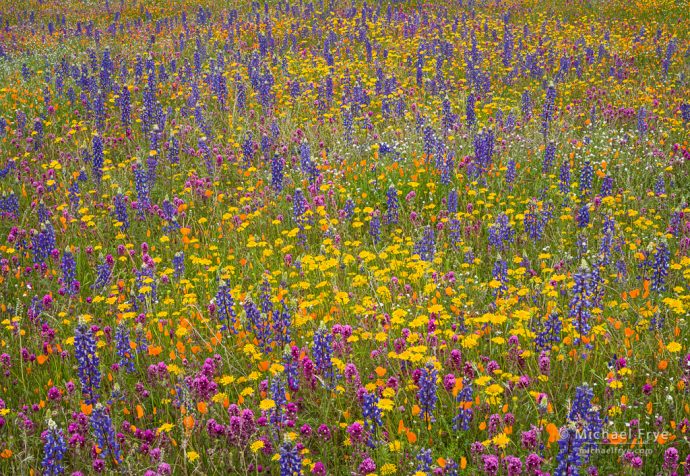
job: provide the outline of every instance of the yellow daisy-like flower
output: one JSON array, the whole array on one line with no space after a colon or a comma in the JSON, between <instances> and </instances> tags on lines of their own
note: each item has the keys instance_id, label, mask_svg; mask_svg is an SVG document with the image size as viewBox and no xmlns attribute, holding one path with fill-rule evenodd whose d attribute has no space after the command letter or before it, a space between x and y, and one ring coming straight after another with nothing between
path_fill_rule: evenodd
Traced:
<instances>
[{"instance_id":1,"label":"yellow daisy-like flower","mask_svg":"<svg viewBox=\"0 0 690 476\"><path fill-rule=\"evenodd\" d=\"M497 384L492 384L485 389L485 393L486 393L488 397L487 401L491 404L495 404L499 403L499 397L504 391L503 387Z\"/></svg>"},{"instance_id":2,"label":"yellow daisy-like flower","mask_svg":"<svg viewBox=\"0 0 690 476\"><path fill-rule=\"evenodd\" d=\"M670 342L666 347L667 350L672 353L680 352L682 350L682 346L680 343L676 342Z\"/></svg>"},{"instance_id":3,"label":"yellow daisy-like flower","mask_svg":"<svg viewBox=\"0 0 690 476\"><path fill-rule=\"evenodd\" d=\"M492 443L499 447L499 448L503 449L509 444L511 440L509 439L505 433L501 433L497 435L492 439Z\"/></svg>"},{"instance_id":4,"label":"yellow daisy-like flower","mask_svg":"<svg viewBox=\"0 0 690 476\"><path fill-rule=\"evenodd\" d=\"M265 443L261 440L257 440L250 445L250 448L253 453L256 453L265 447Z\"/></svg>"},{"instance_id":5,"label":"yellow daisy-like flower","mask_svg":"<svg viewBox=\"0 0 690 476\"><path fill-rule=\"evenodd\" d=\"M193 462L199 458L199 454L197 452L193 451L187 453L187 459L191 462Z\"/></svg>"},{"instance_id":6,"label":"yellow daisy-like flower","mask_svg":"<svg viewBox=\"0 0 690 476\"><path fill-rule=\"evenodd\" d=\"M486 388L485 392L490 396L494 397L504 392L504 388L497 384L493 384Z\"/></svg>"},{"instance_id":7,"label":"yellow daisy-like flower","mask_svg":"<svg viewBox=\"0 0 690 476\"><path fill-rule=\"evenodd\" d=\"M174 425L170 423L165 423L158 428L158 433L168 432L172 430L174 427Z\"/></svg>"},{"instance_id":8,"label":"yellow daisy-like flower","mask_svg":"<svg viewBox=\"0 0 690 476\"><path fill-rule=\"evenodd\" d=\"M394 474L396 473L397 469L395 465L391 463L387 463L382 466L380 471L383 476Z\"/></svg>"}]
</instances>

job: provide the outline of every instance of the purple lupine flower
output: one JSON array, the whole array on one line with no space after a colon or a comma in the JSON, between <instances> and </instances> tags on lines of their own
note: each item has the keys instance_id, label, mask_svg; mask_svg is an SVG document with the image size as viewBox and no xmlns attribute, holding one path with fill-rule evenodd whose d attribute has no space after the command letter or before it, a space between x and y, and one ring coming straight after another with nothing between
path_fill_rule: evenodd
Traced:
<instances>
[{"instance_id":1,"label":"purple lupine flower","mask_svg":"<svg viewBox=\"0 0 690 476\"><path fill-rule=\"evenodd\" d=\"M213 176L215 169L215 165L212 156L211 148L209 146L207 142L207 137L199 138L198 144L199 150L204 161L204 162L208 176ZM210 137L210 133L206 135Z\"/></svg>"},{"instance_id":2,"label":"purple lupine flower","mask_svg":"<svg viewBox=\"0 0 690 476\"><path fill-rule=\"evenodd\" d=\"M613 177L609 175L606 175L602 181L601 189L600 194L603 198L604 197L612 196L613 190Z\"/></svg>"},{"instance_id":3,"label":"purple lupine flower","mask_svg":"<svg viewBox=\"0 0 690 476\"><path fill-rule=\"evenodd\" d=\"M380 241L381 237L381 223L378 210L375 210L372 215L369 226L369 233L373 240L374 244L376 244Z\"/></svg>"},{"instance_id":4,"label":"purple lupine flower","mask_svg":"<svg viewBox=\"0 0 690 476\"><path fill-rule=\"evenodd\" d=\"M311 149L307 141L303 141L298 147L299 151L301 168L302 172L308 177L310 183L313 183L318 173L318 170L311 156Z\"/></svg>"},{"instance_id":5,"label":"purple lupine flower","mask_svg":"<svg viewBox=\"0 0 690 476\"><path fill-rule=\"evenodd\" d=\"M579 468L582 464L581 458L579 454L582 442L577 436L577 432L574 426L568 426L560 430L559 450L556 461L558 465L554 471L554 476L568 476L572 474L579 474Z\"/></svg>"},{"instance_id":6,"label":"purple lupine flower","mask_svg":"<svg viewBox=\"0 0 690 476\"><path fill-rule=\"evenodd\" d=\"M690 103L682 103L679 108L681 113L681 117L685 124L686 124L690 123Z\"/></svg>"},{"instance_id":7,"label":"purple lupine flower","mask_svg":"<svg viewBox=\"0 0 690 476\"><path fill-rule=\"evenodd\" d=\"M585 264L573 276L575 284L572 290L572 297L569 305L570 309L569 315L573 320L573 324L576 330L582 335L588 335L590 328L589 320L591 316L591 312L595 291L592 280L592 274Z\"/></svg>"},{"instance_id":8,"label":"purple lupine flower","mask_svg":"<svg viewBox=\"0 0 690 476\"><path fill-rule=\"evenodd\" d=\"M283 408L288 402L286 394L284 378L280 374L272 379L270 387L271 395L272 400L275 402L275 406L272 410L270 419L272 423L279 426L283 424L284 417L283 412Z\"/></svg>"},{"instance_id":9,"label":"purple lupine flower","mask_svg":"<svg viewBox=\"0 0 690 476\"><path fill-rule=\"evenodd\" d=\"M457 121L457 115L452 112L452 108L450 100L446 97L442 102L442 122L444 129L451 130Z\"/></svg>"},{"instance_id":10,"label":"purple lupine flower","mask_svg":"<svg viewBox=\"0 0 690 476\"><path fill-rule=\"evenodd\" d=\"M575 398L568 417L568 424L560 430L559 451L556 460L558 464L553 474L565 476L578 473L580 466L588 461L589 455L598 445L598 435L600 435L603 424L599 412L591 403L594 395L591 388L585 385L577 387Z\"/></svg>"},{"instance_id":11,"label":"purple lupine flower","mask_svg":"<svg viewBox=\"0 0 690 476\"><path fill-rule=\"evenodd\" d=\"M73 254L69 248L66 248L62 255L61 265L63 285L67 293L71 295L77 294L80 285L76 279L76 262Z\"/></svg>"},{"instance_id":12,"label":"purple lupine flower","mask_svg":"<svg viewBox=\"0 0 690 476\"><path fill-rule=\"evenodd\" d=\"M647 111L645 107L641 107L638 111L637 120L637 126L638 132L640 136L645 136L648 130L647 117Z\"/></svg>"},{"instance_id":13,"label":"purple lupine flower","mask_svg":"<svg viewBox=\"0 0 690 476\"><path fill-rule=\"evenodd\" d=\"M397 224L399 217L399 209L400 207L396 188L392 184L388 189L386 194L387 198L387 209L385 217L387 224Z\"/></svg>"},{"instance_id":14,"label":"purple lupine flower","mask_svg":"<svg viewBox=\"0 0 690 476\"><path fill-rule=\"evenodd\" d=\"M245 84L241 82L241 77L238 76L236 79L236 106L239 111L243 111L246 109L246 105L247 93Z\"/></svg>"},{"instance_id":15,"label":"purple lupine flower","mask_svg":"<svg viewBox=\"0 0 690 476\"><path fill-rule=\"evenodd\" d=\"M151 136L153 140L150 146L150 153L146 160L146 164L147 168L146 173L147 180L149 184L149 190L152 190L155 185L157 178L158 159L157 130L158 126L154 124L154 132L152 132Z\"/></svg>"},{"instance_id":16,"label":"purple lupine flower","mask_svg":"<svg viewBox=\"0 0 690 476\"><path fill-rule=\"evenodd\" d=\"M242 151L244 159L247 164L251 164L253 160L255 153L255 149L254 151L255 144L253 140L253 136L251 132L248 132L242 144Z\"/></svg>"},{"instance_id":17,"label":"purple lupine flower","mask_svg":"<svg viewBox=\"0 0 690 476\"><path fill-rule=\"evenodd\" d=\"M578 211L576 216L578 228L582 228L586 227L589 223L590 219L590 204L583 204Z\"/></svg>"},{"instance_id":18,"label":"purple lupine flower","mask_svg":"<svg viewBox=\"0 0 690 476\"><path fill-rule=\"evenodd\" d=\"M49 258L55 249L56 243L55 232L52 224L48 221L42 221L39 232L34 235L31 239L34 263L42 263Z\"/></svg>"},{"instance_id":19,"label":"purple lupine flower","mask_svg":"<svg viewBox=\"0 0 690 476\"><path fill-rule=\"evenodd\" d=\"M542 134L546 137L549 131L550 125L554 117L555 101L557 92L553 83L550 83L546 90L546 94L541 116L542 120Z\"/></svg>"},{"instance_id":20,"label":"purple lupine flower","mask_svg":"<svg viewBox=\"0 0 690 476\"><path fill-rule=\"evenodd\" d=\"M303 228L304 224L303 222L304 220L303 216L306 212L307 208L307 201L302 190L298 188L296 188L292 199L293 203L293 217L298 226Z\"/></svg>"},{"instance_id":21,"label":"purple lupine flower","mask_svg":"<svg viewBox=\"0 0 690 476\"><path fill-rule=\"evenodd\" d=\"M543 326L543 330L536 335L535 340L535 347L539 350L543 350L547 351L551 349L554 343L555 344L561 341L560 336L562 329L562 323L559 314L556 312L552 312L548 317Z\"/></svg>"},{"instance_id":22,"label":"purple lupine flower","mask_svg":"<svg viewBox=\"0 0 690 476\"><path fill-rule=\"evenodd\" d=\"M355 206L354 202L351 197L348 197L345 203L342 211L343 215L347 220L351 219L354 214Z\"/></svg>"},{"instance_id":23,"label":"purple lupine flower","mask_svg":"<svg viewBox=\"0 0 690 476\"><path fill-rule=\"evenodd\" d=\"M421 409L420 416L428 423L435 421L433 414L438 398L436 391L437 370L432 362L428 362L425 367L421 369L421 373L418 384L419 388L417 395Z\"/></svg>"},{"instance_id":24,"label":"purple lupine flower","mask_svg":"<svg viewBox=\"0 0 690 476\"><path fill-rule=\"evenodd\" d=\"M471 92L468 96L466 102L466 122L469 127L473 127L476 123L475 102L475 98L474 93Z\"/></svg>"},{"instance_id":25,"label":"purple lupine flower","mask_svg":"<svg viewBox=\"0 0 690 476\"><path fill-rule=\"evenodd\" d=\"M326 383L329 387L334 384L333 380L335 376L333 362L332 363L333 346L332 348L333 335L328 331L323 321L316 332L314 333L313 354L317 370L327 382Z\"/></svg>"},{"instance_id":26,"label":"purple lupine flower","mask_svg":"<svg viewBox=\"0 0 690 476\"><path fill-rule=\"evenodd\" d=\"M271 162L271 185L274 190L278 193L282 192L283 187L284 165L284 159L277 154L275 154Z\"/></svg>"},{"instance_id":27,"label":"purple lupine flower","mask_svg":"<svg viewBox=\"0 0 690 476\"><path fill-rule=\"evenodd\" d=\"M381 410L378 406L379 397L375 394L364 391L361 398L363 419L365 426L370 433L371 434L375 433L377 427L383 427L383 422L381 418L382 414Z\"/></svg>"},{"instance_id":28,"label":"purple lupine flower","mask_svg":"<svg viewBox=\"0 0 690 476\"><path fill-rule=\"evenodd\" d=\"M506 68L510 66L512 60L514 44L513 39L513 35L507 24L504 24L504 29L503 52L503 64Z\"/></svg>"},{"instance_id":29,"label":"purple lupine flower","mask_svg":"<svg viewBox=\"0 0 690 476\"><path fill-rule=\"evenodd\" d=\"M423 84L423 75L424 57L421 51L417 54L417 59L415 64L416 70L416 82L417 86L421 87Z\"/></svg>"},{"instance_id":30,"label":"purple lupine flower","mask_svg":"<svg viewBox=\"0 0 690 476\"><path fill-rule=\"evenodd\" d=\"M78 181L74 181L68 189L69 194L68 196L72 209L77 210L79 209L80 198L79 195L80 189ZM0 200L0 210L3 210L5 208L4 204L5 200L4 198Z\"/></svg>"},{"instance_id":31,"label":"purple lupine flower","mask_svg":"<svg viewBox=\"0 0 690 476\"><path fill-rule=\"evenodd\" d=\"M654 192L656 196L666 195L666 187L665 180L663 175L660 175L655 183L654 188Z\"/></svg>"},{"instance_id":32,"label":"purple lupine flower","mask_svg":"<svg viewBox=\"0 0 690 476\"><path fill-rule=\"evenodd\" d=\"M121 122L124 127L128 127L131 123L131 95L128 87L125 84L122 88L118 102L120 108L121 114Z\"/></svg>"},{"instance_id":33,"label":"purple lupine flower","mask_svg":"<svg viewBox=\"0 0 690 476\"><path fill-rule=\"evenodd\" d=\"M137 206L139 213L139 215L143 217L146 211L150 206L150 184L147 173L141 161L139 161L134 168L134 181L137 194Z\"/></svg>"},{"instance_id":34,"label":"purple lupine flower","mask_svg":"<svg viewBox=\"0 0 690 476\"><path fill-rule=\"evenodd\" d=\"M65 470L62 461L67 451L67 445L63 431L59 429L53 420L49 418L48 423L48 429L42 435L44 442L44 457L41 463L43 470L43 474L49 476L62 474Z\"/></svg>"},{"instance_id":35,"label":"purple lupine flower","mask_svg":"<svg viewBox=\"0 0 690 476\"><path fill-rule=\"evenodd\" d=\"M270 352L271 348L270 344L272 337L270 322L267 315L263 313L257 308L255 303L248 297L243 304L243 307L248 325L247 328L254 333L259 344L261 350Z\"/></svg>"},{"instance_id":36,"label":"purple lupine flower","mask_svg":"<svg viewBox=\"0 0 690 476\"><path fill-rule=\"evenodd\" d=\"M260 104L265 108L263 109L269 109L273 105L274 99L274 94L272 90L275 80L275 79L268 69L265 74L260 76L258 87L259 99Z\"/></svg>"},{"instance_id":37,"label":"purple lupine flower","mask_svg":"<svg viewBox=\"0 0 690 476\"><path fill-rule=\"evenodd\" d=\"M524 90L522 94L521 99L521 106L522 116L524 121L528 121L532 116L532 102L530 94L528 90Z\"/></svg>"},{"instance_id":38,"label":"purple lupine flower","mask_svg":"<svg viewBox=\"0 0 690 476\"><path fill-rule=\"evenodd\" d=\"M174 271L173 275L175 279L179 280L184 275L185 271L185 267L184 252L180 251L176 252L172 259L172 262Z\"/></svg>"},{"instance_id":39,"label":"purple lupine flower","mask_svg":"<svg viewBox=\"0 0 690 476\"><path fill-rule=\"evenodd\" d=\"M125 197L120 191L115 195L114 199L114 203L113 214L116 220L121 223L119 228L123 231L125 231L129 228L130 224L127 211L127 206L126 202Z\"/></svg>"},{"instance_id":40,"label":"purple lupine flower","mask_svg":"<svg viewBox=\"0 0 690 476\"><path fill-rule=\"evenodd\" d=\"M4 191L3 194L0 198L0 216L10 217L14 219L20 215L20 207L19 198L16 193L12 192L6 196Z\"/></svg>"},{"instance_id":41,"label":"purple lupine flower","mask_svg":"<svg viewBox=\"0 0 690 476\"><path fill-rule=\"evenodd\" d=\"M273 304L271 301L271 287L268 279L264 276L260 289L260 300L261 312L265 314L270 314L273 310Z\"/></svg>"},{"instance_id":42,"label":"purple lupine flower","mask_svg":"<svg viewBox=\"0 0 690 476\"><path fill-rule=\"evenodd\" d=\"M604 220L603 231L599 251L599 263L603 266L609 265L611 261L611 254L613 246L615 227L615 221L613 217L609 215L607 215Z\"/></svg>"},{"instance_id":43,"label":"purple lupine flower","mask_svg":"<svg viewBox=\"0 0 690 476\"><path fill-rule=\"evenodd\" d=\"M668 275L670 260L670 252L667 244L665 241L661 241L657 246L654 255L653 272L651 282L651 289L658 292L663 292L666 288L666 279Z\"/></svg>"},{"instance_id":44,"label":"purple lupine flower","mask_svg":"<svg viewBox=\"0 0 690 476\"><path fill-rule=\"evenodd\" d=\"M516 162L514 159L510 159L506 167L506 174L505 178L506 182L512 190L512 185L515 180L516 176Z\"/></svg>"},{"instance_id":45,"label":"purple lupine flower","mask_svg":"<svg viewBox=\"0 0 690 476\"><path fill-rule=\"evenodd\" d=\"M222 279L219 283L218 289L213 302L215 306L218 320L222 323L222 328L228 330L233 333L237 332L235 328L236 324L236 313L234 309L235 302L231 294L231 290L229 284Z\"/></svg>"},{"instance_id":46,"label":"purple lupine flower","mask_svg":"<svg viewBox=\"0 0 690 476\"><path fill-rule=\"evenodd\" d=\"M473 391L470 379L464 378L463 381L463 387L458 394L455 401L460 404L459 406L458 413L453 419L453 427L456 431L460 430L467 431L471 427L469 426L473 416L473 411L470 406L473 401Z\"/></svg>"},{"instance_id":47,"label":"purple lupine flower","mask_svg":"<svg viewBox=\"0 0 690 476\"><path fill-rule=\"evenodd\" d=\"M564 159L562 163L560 168L559 177L559 190L564 194L569 192L570 188L570 163L568 159Z\"/></svg>"},{"instance_id":48,"label":"purple lupine flower","mask_svg":"<svg viewBox=\"0 0 690 476\"><path fill-rule=\"evenodd\" d=\"M33 142L34 150L39 150L42 144L44 133L44 126L43 122L40 118L36 118L34 122L34 131L35 133L33 138Z\"/></svg>"},{"instance_id":49,"label":"purple lupine flower","mask_svg":"<svg viewBox=\"0 0 690 476\"><path fill-rule=\"evenodd\" d=\"M461 241L462 237L462 226L460 220L455 218L451 219L448 225L448 232L449 230L448 236L450 243L454 248L458 247Z\"/></svg>"},{"instance_id":50,"label":"purple lupine flower","mask_svg":"<svg viewBox=\"0 0 690 476\"><path fill-rule=\"evenodd\" d=\"M130 341L130 333L128 328L124 321L117 326L116 335L116 347L119 360L119 366L124 368L130 373L135 371L134 361Z\"/></svg>"},{"instance_id":51,"label":"purple lupine flower","mask_svg":"<svg viewBox=\"0 0 690 476\"><path fill-rule=\"evenodd\" d=\"M100 387L101 374L99 366L100 362L96 352L96 342L93 334L93 330L88 327L81 317L79 322L75 329L74 343L75 351L75 356L77 360L80 380L82 384L82 393L87 404L95 404L99 398L98 391Z\"/></svg>"},{"instance_id":52,"label":"purple lupine flower","mask_svg":"<svg viewBox=\"0 0 690 476\"><path fill-rule=\"evenodd\" d=\"M299 79L296 79L289 82L289 91L292 98L295 99L299 97L301 93L301 88Z\"/></svg>"},{"instance_id":53,"label":"purple lupine flower","mask_svg":"<svg viewBox=\"0 0 690 476\"><path fill-rule=\"evenodd\" d=\"M414 253L419 255L420 259L424 261L432 261L434 257L436 249L435 237L434 228L429 226L424 229L422 238L414 245Z\"/></svg>"},{"instance_id":54,"label":"purple lupine flower","mask_svg":"<svg viewBox=\"0 0 690 476\"><path fill-rule=\"evenodd\" d=\"M494 224L489 227L489 237L488 239L489 245L499 250L505 250L514 240L514 231L510 224L510 219L504 212L498 215Z\"/></svg>"},{"instance_id":55,"label":"purple lupine flower","mask_svg":"<svg viewBox=\"0 0 690 476\"><path fill-rule=\"evenodd\" d=\"M120 445L115 433L110 415L106 409L102 404L98 403L94 409L91 418L91 424L98 447L101 451L99 456L103 457L110 456L115 463L119 464L122 460Z\"/></svg>"},{"instance_id":56,"label":"purple lupine flower","mask_svg":"<svg viewBox=\"0 0 690 476\"><path fill-rule=\"evenodd\" d=\"M169 140L169 146L168 157L171 164L179 164L179 156L180 146L179 141L175 135Z\"/></svg>"},{"instance_id":57,"label":"purple lupine flower","mask_svg":"<svg viewBox=\"0 0 690 476\"><path fill-rule=\"evenodd\" d=\"M431 449L421 448L417 454L416 457L418 464L416 471L424 472L428 474L427 472L431 471L431 466L433 462L432 453Z\"/></svg>"},{"instance_id":58,"label":"purple lupine flower","mask_svg":"<svg viewBox=\"0 0 690 476\"><path fill-rule=\"evenodd\" d=\"M302 473L302 459L300 454L295 445L287 440L280 446L280 476L300 476Z\"/></svg>"},{"instance_id":59,"label":"purple lupine flower","mask_svg":"<svg viewBox=\"0 0 690 476\"><path fill-rule=\"evenodd\" d=\"M544 174L548 174L551 170L555 159L556 153L556 145L554 141L549 141L545 149L543 161L542 172Z\"/></svg>"},{"instance_id":60,"label":"purple lupine flower","mask_svg":"<svg viewBox=\"0 0 690 476\"><path fill-rule=\"evenodd\" d=\"M219 105L223 111L226 107L226 98L228 93L227 82L225 77L222 71L217 70L212 76L212 90L218 98Z\"/></svg>"},{"instance_id":61,"label":"purple lupine flower","mask_svg":"<svg viewBox=\"0 0 690 476\"><path fill-rule=\"evenodd\" d=\"M436 143L436 139L433 127L429 126L425 126L423 130L423 147L427 160L433 152L435 148Z\"/></svg>"},{"instance_id":62,"label":"purple lupine flower","mask_svg":"<svg viewBox=\"0 0 690 476\"><path fill-rule=\"evenodd\" d=\"M476 134L473 141L476 166L475 176L479 176L483 173L488 171L492 162L494 146L494 133L492 129L487 130L483 130Z\"/></svg>"},{"instance_id":63,"label":"purple lupine flower","mask_svg":"<svg viewBox=\"0 0 690 476\"><path fill-rule=\"evenodd\" d=\"M283 365L285 368L285 373L287 380L287 384L291 391L295 392L299 390L299 368L297 360L299 353L299 348L294 347L297 355L293 354L293 349L286 345L283 354Z\"/></svg>"},{"instance_id":64,"label":"purple lupine flower","mask_svg":"<svg viewBox=\"0 0 690 476\"><path fill-rule=\"evenodd\" d=\"M593 179L594 173L594 169L589 161L585 161L581 171L580 178L579 188L582 195L587 194L592 188Z\"/></svg>"},{"instance_id":65,"label":"purple lupine flower","mask_svg":"<svg viewBox=\"0 0 690 476\"><path fill-rule=\"evenodd\" d=\"M538 206L535 201L531 201L528 210L525 214L523 220L524 227L531 240L536 241L540 240L542 238L545 226L551 216L550 210L538 210Z\"/></svg>"},{"instance_id":66,"label":"purple lupine flower","mask_svg":"<svg viewBox=\"0 0 690 476\"><path fill-rule=\"evenodd\" d=\"M492 269L492 276L494 280L498 281L499 286L493 289L493 294L496 296L500 296L509 289L507 288L508 277L507 262L499 256L500 257L496 260Z\"/></svg>"},{"instance_id":67,"label":"purple lupine flower","mask_svg":"<svg viewBox=\"0 0 690 476\"><path fill-rule=\"evenodd\" d=\"M286 304L283 299L281 302L281 309L277 309L273 311L272 320L273 318L273 335L274 341L279 346L283 346L289 344L291 341L291 333L292 317Z\"/></svg>"},{"instance_id":68,"label":"purple lupine flower","mask_svg":"<svg viewBox=\"0 0 690 476\"><path fill-rule=\"evenodd\" d=\"M21 131L23 134L25 131L27 117L25 112L21 110L17 110L16 113L16 119L15 123L17 130Z\"/></svg>"},{"instance_id":69,"label":"purple lupine flower","mask_svg":"<svg viewBox=\"0 0 690 476\"><path fill-rule=\"evenodd\" d=\"M342 113L342 117L343 129L344 137L346 141L350 141L352 139L353 131L354 118L352 112L349 108L343 108Z\"/></svg>"},{"instance_id":70,"label":"purple lupine flower","mask_svg":"<svg viewBox=\"0 0 690 476\"><path fill-rule=\"evenodd\" d=\"M450 215L451 214L457 213L458 207L458 193L456 189L452 189L448 194L447 203L447 209Z\"/></svg>"}]
</instances>

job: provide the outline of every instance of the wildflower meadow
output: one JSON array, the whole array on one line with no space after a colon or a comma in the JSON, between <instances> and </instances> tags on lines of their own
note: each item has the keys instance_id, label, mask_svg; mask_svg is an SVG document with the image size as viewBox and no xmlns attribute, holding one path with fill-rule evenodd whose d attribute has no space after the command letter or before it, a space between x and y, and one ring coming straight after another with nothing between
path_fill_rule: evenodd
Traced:
<instances>
[{"instance_id":1,"label":"wildflower meadow","mask_svg":"<svg viewBox=\"0 0 690 476\"><path fill-rule=\"evenodd\" d=\"M690 12L681 0L457 0L423 3L410 0L3 0L0 11L0 475L191 475L502 476L689 475L690 465Z\"/></svg>"}]
</instances>

